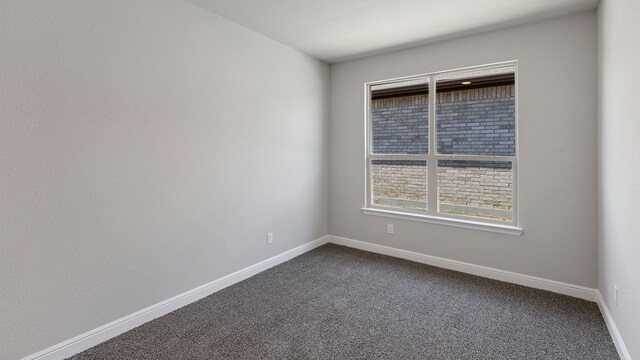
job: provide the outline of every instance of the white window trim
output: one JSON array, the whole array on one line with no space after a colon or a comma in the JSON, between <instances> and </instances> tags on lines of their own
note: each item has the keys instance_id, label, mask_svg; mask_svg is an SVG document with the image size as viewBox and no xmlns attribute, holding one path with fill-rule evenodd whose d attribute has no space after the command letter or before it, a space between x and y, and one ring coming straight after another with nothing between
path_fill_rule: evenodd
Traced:
<instances>
[{"instance_id":1,"label":"white window trim","mask_svg":"<svg viewBox=\"0 0 640 360\"><path fill-rule=\"evenodd\" d=\"M518 208L518 149L519 145L518 132L518 77L517 60L489 64L417 75L365 83L365 202L361 210L364 214L390 217L486 231L515 235L522 235L523 229L519 227ZM516 98L515 111L515 156L451 155L437 154L436 109L436 91L429 91L429 150L427 155L400 154L384 155L371 153L372 136L371 131L371 87L398 83L423 81L431 86L435 84L438 76L444 74L465 71L498 69L504 67L515 67L515 94ZM437 160L511 161L512 165L513 178L512 215L512 221L504 221L442 213L437 212ZM427 211L414 211L378 205L374 205L372 201L370 166L372 160L427 160Z\"/></svg>"}]
</instances>

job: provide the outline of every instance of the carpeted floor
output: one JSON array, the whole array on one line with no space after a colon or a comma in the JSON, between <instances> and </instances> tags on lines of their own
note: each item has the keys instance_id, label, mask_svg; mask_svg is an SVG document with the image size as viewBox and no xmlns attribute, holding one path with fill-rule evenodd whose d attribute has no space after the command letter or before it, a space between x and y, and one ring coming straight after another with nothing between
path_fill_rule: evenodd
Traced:
<instances>
[{"instance_id":1,"label":"carpeted floor","mask_svg":"<svg viewBox=\"0 0 640 360\"><path fill-rule=\"evenodd\" d=\"M334 245L326 245L130 331L75 356L73 360L88 359L619 359L596 303L578 299Z\"/></svg>"}]
</instances>

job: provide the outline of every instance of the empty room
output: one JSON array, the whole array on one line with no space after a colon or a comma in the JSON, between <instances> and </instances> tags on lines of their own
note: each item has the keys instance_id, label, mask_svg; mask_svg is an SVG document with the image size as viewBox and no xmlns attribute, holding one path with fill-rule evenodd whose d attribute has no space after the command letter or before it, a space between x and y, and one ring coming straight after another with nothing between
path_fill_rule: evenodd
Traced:
<instances>
[{"instance_id":1,"label":"empty room","mask_svg":"<svg viewBox=\"0 0 640 360\"><path fill-rule=\"evenodd\" d=\"M0 0L0 360L188 359L640 359L640 0L625 0L51 0Z\"/></svg>"}]
</instances>

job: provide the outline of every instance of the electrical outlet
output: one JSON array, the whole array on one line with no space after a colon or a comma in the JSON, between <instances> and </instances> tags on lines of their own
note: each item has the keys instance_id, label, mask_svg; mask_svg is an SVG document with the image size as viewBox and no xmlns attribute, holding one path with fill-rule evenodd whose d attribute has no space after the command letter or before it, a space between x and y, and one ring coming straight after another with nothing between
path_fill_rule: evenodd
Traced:
<instances>
[{"instance_id":1,"label":"electrical outlet","mask_svg":"<svg viewBox=\"0 0 640 360\"><path fill-rule=\"evenodd\" d=\"M388 224L387 227L387 233L389 234L393 234L394 232L394 225L392 224Z\"/></svg>"},{"instance_id":2,"label":"electrical outlet","mask_svg":"<svg viewBox=\"0 0 640 360\"><path fill-rule=\"evenodd\" d=\"M614 284L615 300L615 305L617 308L618 304L619 294L619 290L617 286L615 285Z\"/></svg>"},{"instance_id":3,"label":"electrical outlet","mask_svg":"<svg viewBox=\"0 0 640 360\"><path fill-rule=\"evenodd\" d=\"M274 237L273 232L269 232L267 235L267 244L269 245L273 243Z\"/></svg>"}]
</instances>

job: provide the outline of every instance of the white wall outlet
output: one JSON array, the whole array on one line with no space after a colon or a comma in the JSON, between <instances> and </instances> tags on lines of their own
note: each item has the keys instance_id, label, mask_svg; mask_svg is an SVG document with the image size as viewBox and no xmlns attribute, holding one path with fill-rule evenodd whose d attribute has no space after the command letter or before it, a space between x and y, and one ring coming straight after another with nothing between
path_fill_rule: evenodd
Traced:
<instances>
[{"instance_id":1,"label":"white wall outlet","mask_svg":"<svg viewBox=\"0 0 640 360\"><path fill-rule=\"evenodd\" d=\"M389 234L393 234L394 232L394 225L392 224L387 224L387 233Z\"/></svg>"},{"instance_id":2,"label":"white wall outlet","mask_svg":"<svg viewBox=\"0 0 640 360\"><path fill-rule=\"evenodd\" d=\"M617 308L618 304L619 294L619 290L617 286L615 284L614 286L615 305Z\"/></svg>"},{"instance_id":3,"label":"white wall outlet","mask_svg":"<svg viewBox=\"0 0 640 360\"><path fill-rule=\"evenodd\" d=\"M273 232L269 232L267 235L267 244L271 244L273 243L274 237Z\"/></svg>"}]
</instances>

